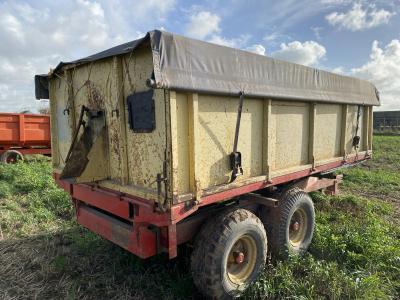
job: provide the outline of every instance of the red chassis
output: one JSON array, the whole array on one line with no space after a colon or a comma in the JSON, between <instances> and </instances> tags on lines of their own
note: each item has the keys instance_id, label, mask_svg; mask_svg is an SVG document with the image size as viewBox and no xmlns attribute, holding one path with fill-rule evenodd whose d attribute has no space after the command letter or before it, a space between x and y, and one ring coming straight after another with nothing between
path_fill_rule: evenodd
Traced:
<instances>
[{"instance_id":1,"label":"red chassis","mask_svg":"<svg viewBox=\"0 0 400 300\"><path fill-rule=\"evenodd\" d=\"M194 236L205 217L205 213L199 218L185 219L200 208L220 201L229 199L265 188L287 183L304 178L301 184L305 190L310 191L327 187L331 189L337 188L338 179L333 179L329 182L323 181L309 180L310 175L316 174L356 163L371 157L369 153L360 153L359 155L345 160L340 160L305 170L246 185L228 189L202 197L199 201L188 201L173 205L167 212L156 212L154 202L134 196L85 184L71 184L66 181L60 180L58 174L54 173L54 177L59 186L70 194L75 206L78 223L125 249L142 258L147 258L162 252L169 253L169 258L177 257L177 245L187 242Z\"/></svg>"}]
</instances>

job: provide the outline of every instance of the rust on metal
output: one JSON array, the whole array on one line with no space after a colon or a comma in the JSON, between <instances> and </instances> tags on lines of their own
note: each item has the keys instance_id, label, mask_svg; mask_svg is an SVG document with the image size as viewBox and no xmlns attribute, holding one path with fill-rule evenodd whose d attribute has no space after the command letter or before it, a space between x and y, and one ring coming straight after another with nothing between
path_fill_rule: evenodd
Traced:
<instances>
[{"instance_id":1,"label":"rust on metal","mask_svg":"<svg viewBox=\"0 0 400 300\"><path fill-rule=\"evenodd\" d=\"M104 110L104 98L91 80L86 80L85 85L87 88L87 96L88 102L87 106L92 110Z\"/></svg>"}]
</instances>

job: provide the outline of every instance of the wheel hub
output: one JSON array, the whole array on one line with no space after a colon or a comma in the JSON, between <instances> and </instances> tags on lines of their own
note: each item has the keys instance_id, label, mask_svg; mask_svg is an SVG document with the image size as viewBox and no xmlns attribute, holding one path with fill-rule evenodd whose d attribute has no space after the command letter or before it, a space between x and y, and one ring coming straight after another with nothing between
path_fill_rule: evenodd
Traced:
<instances>
[{"instance_id":1,"label":"wheel hub","mask_svg":"<svg viewBox=\"0 0 400 300\"><path fill-rule=\"evenodd\" d=\"M300 226L299 222L293 222L291 225L291 229L294 231L299 231L300 227Z\"/></svg>"},{"instance_id":2,"label":"wheel hub","mask_svg":"<svg viewBox=\"0 0 400 300\"><path fill-rule=\"evenodd\" d=\"M232 247L229 252L226 263L226 269L228 277L231 282L239 286L245 283L250 277L255 267L257 256L257 246L255 240L249 235L244 235L237 240Z\"/></svg>"},{"instance_id":3,"label":"wheel hub","mask_svg":"<svg viewBox=\"0 0 400 300\"><path fill-rule=\"evenodd\" d=\"M307 229L307 215L303 209L302 208L298 208L293 214L290 221L289 230L289 239L291 244L295 247L296 247L300 246L304 239L306 235Z\"/></svg>"},{"instance_id":4,"label":"wheel hub","mask_svg":"<svg viewBox=\"0 0 400 300\"><path fill-rule=\"evenodd\" d=\"M245 256L243 252L235 251L233 254L233 255L235 259L236 264L242 264L244 262L245 258Z\"/></svg>"}]
</instances>

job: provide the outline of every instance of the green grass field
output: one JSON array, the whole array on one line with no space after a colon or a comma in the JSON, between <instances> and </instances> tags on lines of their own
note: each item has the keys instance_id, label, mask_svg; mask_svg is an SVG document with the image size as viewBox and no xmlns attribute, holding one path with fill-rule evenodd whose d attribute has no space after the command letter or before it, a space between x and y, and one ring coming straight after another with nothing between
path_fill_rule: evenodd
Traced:
<instances>
[{"instance_id":1,"label":"green grass field","mask_svg":"<svg viewBox=\"0 0 400 300\"><path fill-rule=\"evenodd\" d=\"M188 267L188 256L182 255L177 259L168 262L163 256L143 261L75 224L71 204L67 195L55 186L51 177L51 168L49 160L32 158L28 161L14 165L0 165L0 299L7 299L180 299L201 299L193 284ZM316 206L317 224L314 240L308 254L303 257L293 257L286 261L270 260L259 280L248 288L244 297L248 299L389 299L400 298L400 136L374 136L374 159L359 167L343 170L344 180L340 197L331 197L318 193L311 194Z\"/></svg>"}]
</instances>

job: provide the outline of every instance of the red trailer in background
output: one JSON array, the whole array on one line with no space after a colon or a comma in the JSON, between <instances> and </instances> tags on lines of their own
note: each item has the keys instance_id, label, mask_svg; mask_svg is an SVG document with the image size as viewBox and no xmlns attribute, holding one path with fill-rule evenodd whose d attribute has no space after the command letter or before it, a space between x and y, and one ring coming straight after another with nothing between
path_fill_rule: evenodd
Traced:
<instances>
[{"instance_id":1,"label":"red trailer in background","mask_svg":"<svg viewBox=\"0 0 400 300\"><path fill-rule=\"evenodd\" d=\"M41 154L51 156L51 150L50 119L49 115L33 114L0 113L0 161L3 163L14 163L19 159L23 159L24 155L29 154Z\"/></svg>"}]
</instances>

